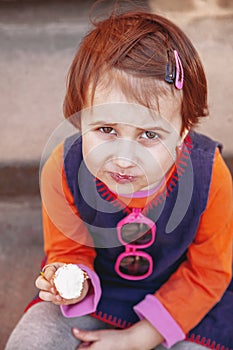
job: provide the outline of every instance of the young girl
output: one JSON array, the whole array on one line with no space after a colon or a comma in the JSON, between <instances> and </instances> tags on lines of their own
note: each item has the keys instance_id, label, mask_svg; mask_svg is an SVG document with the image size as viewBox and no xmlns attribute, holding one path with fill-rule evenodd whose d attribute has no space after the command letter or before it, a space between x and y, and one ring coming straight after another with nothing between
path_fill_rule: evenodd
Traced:
<instances>
[{"instance_id":1,"label":"young girl","mask_svg":"<svg viewBox=\"0 0 233 350\"><path fill-rule=\"evenodd\" d=\"M98 22L95 27L83 40L71 66L64 108L65 116L81 131L68 138L55 149L43 168L41 183L46 264L36 282L39 292L40 302L34 305L26 312L9 339L6 349L90 349L94 350L165 349L233 349L233 290L231 285L232 257L232 184L231 177L220 154L220 145L208 138L193 131L200 118L208 115L206 79L198 54L185 34L168 20L160 16L143 12L128 12L121 14L113 14L105 20ZM66 263L78 264L82 271L84 283L76 299L64 299L56 291L53 280L56 270Z\"/></svg>"}]
</instances>

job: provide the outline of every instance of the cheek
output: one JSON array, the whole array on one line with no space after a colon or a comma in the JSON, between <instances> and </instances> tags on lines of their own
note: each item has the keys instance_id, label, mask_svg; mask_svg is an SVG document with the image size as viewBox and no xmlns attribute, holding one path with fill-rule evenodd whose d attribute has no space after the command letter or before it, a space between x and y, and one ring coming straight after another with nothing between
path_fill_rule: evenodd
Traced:
<instances>
[{"instance_id":1,"label":"cheek","mask_svg":"<svg viewBox=\"0 0 233 350\"><path fill-rule=\"evenodd\" d=\"M83 135L83 145L82 143L83 158L85 163L90 172L95 176L96 176L103 166L103 164L105 161L107 156L107 152L108 148L94 136L89 135L85 135L84 137Z\"/></svg>"},{"instance_id":2,"label":"cheek","mask_svg":"<svg viewBox=\"0 0 233 350\"><path fill-rule=\"evenodd\" d=\"M83 158L86 165L90 172L94 175L93 173L96 166L95 162L95 158L94 156L96 144L94 139L87 135L84 135L82 141L82 146Z\"/></svg>"},{"instance_id":3,"label":"cheek","mask_svg":"<svg viewBox=\"0 0 233 350\"><path fill-rule=\"evenodd\" d=\"M82 147L84 159L87 157L92 159L93 155L97 155L100 144L100 143L98 139L95 135L94 133L89 132L82 136Z\"/></svg>"},{"instance_id":4,"label":"cheek","mask_svg":"<svg viewBox=\"0 0 233 350\"><path fill-rule=\"evenodd\" d=\"M147 169L150 169L151 176L155 175L161 177L161 176L165 176L166 172L171 168L175 161L174 153L175 153L174 148L170 149L166 145L161 143L161 144L156 146L154 149L150 149L150 155L151 155L150 159L151 159L150 163L147 162L147 166L146 164ZM152 171L153 168L153 173Z\"/></svg>"}]
</instances>

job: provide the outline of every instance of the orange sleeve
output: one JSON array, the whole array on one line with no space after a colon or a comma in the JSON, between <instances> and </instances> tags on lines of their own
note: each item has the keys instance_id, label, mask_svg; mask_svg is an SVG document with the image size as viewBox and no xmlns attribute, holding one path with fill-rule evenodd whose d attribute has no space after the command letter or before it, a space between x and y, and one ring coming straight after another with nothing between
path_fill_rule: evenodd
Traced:
<instances>
[{"instance_id":1,"label":"orange sleeve","mask_svg":"<svg viewBox=\"0 0 233 350\"><path fill-rule=\"evenodd\" d=\"M155 295L168 311L180 326L182 330L186 333L196 325L221 298L227 287L231 279L232 269L232 249L233 225L232 178L218 150L217 149L215 156L212 176L207 206L201 218L198 230L195 239L188 249L187 255L187 259L170 278L155 294Z\"/></svg>"},{"instance_id":2,"label":"orange sleeve","mask_svg":"<svg viewBox=\"0 0 233 350\"><path fill-rule=\"evenodd\" d=\"M47 263L57 262L74 263L81 263L93 269L93 264L96 253L93 247L93 242L91 237L84 222L80 219L79 214L75 206L73 197L68 187L63 166L63 144L60 144L54 151L43 167L41 178L42 217L43 219L44 243L44 249L48 259Z\"/></svg>"}]
</instances>

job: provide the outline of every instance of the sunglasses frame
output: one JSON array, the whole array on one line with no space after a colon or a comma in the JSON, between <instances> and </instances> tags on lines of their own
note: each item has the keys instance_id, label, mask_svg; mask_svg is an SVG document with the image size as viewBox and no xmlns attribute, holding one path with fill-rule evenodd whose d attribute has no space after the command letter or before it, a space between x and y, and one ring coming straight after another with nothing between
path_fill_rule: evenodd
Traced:
<instances>
[{"instance_id":1,"label":"sunglasses frame","mask_svg":"<svg viewBox=\"0 0 233 350\"><path fill-rule=\"evenodd\" d=\"M142 214L140 208L133 208L131 213L120 221L118 222L117 227L117 234L119 240L125 248L125 252L121 253L118 257L115 264L115 270L119 276L125 279L132 280L139 280L144 279L151 275L153 268L153 261L151 256L147 253L139 250L146 248L150 246L154 243L155 239L156 231L156 226L154 222ZM150 241L146 244L136 245L132 243L128 243L123 240L121 230L123 226L132 223L140 223L147 224L151 231L152 236ZM149 264L149 269L145 274L138 276L124 274L124 273L120 271L120 266L122 259L131 256L135 256L142 257L148 260Z\"/></svg>"}]
</instances>

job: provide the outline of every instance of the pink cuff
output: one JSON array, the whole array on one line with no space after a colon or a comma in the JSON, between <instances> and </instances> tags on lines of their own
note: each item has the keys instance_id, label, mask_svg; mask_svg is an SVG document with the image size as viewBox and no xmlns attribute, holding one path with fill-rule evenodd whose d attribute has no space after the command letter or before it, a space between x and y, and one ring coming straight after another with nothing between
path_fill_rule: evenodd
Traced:
<instances>
[{"instance_id":1,"label":"pink cuff","mask_svg":"<svg viewBox=\"0 0 233 350\"><path fill-rule=\"evenodd\" d=\"M155 296L151 295L147 295L144 300L143 300L135 306L134 305L134 310L137 314L140 319L146 318L157 330L164 338L165 340L163 343L164 346L168 348L170 347L179 341L185 339L185 335L180 327L172 317L166 309Z\"/></svg>"},{"instance_id":2,"label":"pink cuff","mask_svg":"<svg viewBox=\"0 0 233 350\"><path fill-rule=\"evenodd\" d=\"M89 314L96 311L96 308L100 299L101 295L101 290L100 281L98 275L93 271L84 265L80 264L78 264L79 267L88 274L89 277L92 285L92 287L90 287L89 291L86 297L80 302L75 304L69 305L63 305L61 306L61 310L64 316L69 318L72 317L77 317Z\"/></svg>"}]
</instances>

